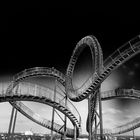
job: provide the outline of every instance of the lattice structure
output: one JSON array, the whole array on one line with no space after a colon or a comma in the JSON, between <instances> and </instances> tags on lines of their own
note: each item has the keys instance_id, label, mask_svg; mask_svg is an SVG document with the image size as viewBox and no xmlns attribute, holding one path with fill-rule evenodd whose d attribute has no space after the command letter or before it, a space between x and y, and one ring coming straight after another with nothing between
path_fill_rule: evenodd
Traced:
<instances>
[{"instance_id":1,"label":"lattice structure","mask_svg":"<svg viewBox=\"0 0 140 140\"><path fill-rule=\"evenodd\" d=\"M118 89L107 91L106 91L101 94L102 100L107 100L117 98L127 98L140 100L140 92L139 90L131 89L126 89L116 88ZM137 128L140 127L140 117L139 117L135 119L130 122L127 123L123 125L117 127L111 130L110 129L110 133L115 135L116 134L121 134L129 131L133 131L132 130Z\"/></svg>"},{"instance_id":2,"label":"lattice structure","mask_svg":"<svg viewBox=\"0 0 140 140\"><path fill-rule=\"evenodd\" d=\"M139 127L139 118L129 123L114 129L113 132L106 134L105 130L103 130L102 121L102 109L101 100L106 100L114 98L121 97L139 98L138 91L132 89L130 90L122 89L118 89L101 93L100 90L101 83L116 69L131 58L140 52L140 37L139 35L134 38L119 48L103 62L103 55L101 47L96 37L92 36L87 36L83 38L77 43L76 47L73 52L66 71L66 75L62 73L54 68L42 67L36 67L24 70L14 76L8 88L2 90L0 97L0 102L8 101L18 110L23 114L33 121L45 127L53 130L61 134L65 134L68 137L74 137L74 138L78 137L80 132L81 126L81 118L79 113L77 110L68 99L68 98L72 101L78 102L87 99L89 103L88 108L87 127L87 131L89 134L89 139L91 140L94 133L95 135L99 132L98 126L100 126L100 131L101 139L103 139L103 135L108 135L122 133L126 132ZM55 123L45 119L34 112L20 101L33 101L38 102L49 105L58 110L62 112L65 116L69 118L73 125L74 129L67 128ZM89 47L92 57L92 65L94 66L92 70L92 75L84 82L80 88L76 89L75 90L72 82L73 78L73 74L76 63L79 56L85 47ZM24 80L33 77L51 77L55 78L57 82L63 86L64 90L64 95L57 91L56 92L56 97L54 101L54 91L49 88L45 88L38 85L34 85L30 83L25 83ZM97 104L99 104L99 114L96 110L97 108ZM99 120L98 124L95 123L97 116ZM95 131L93 128L93 124L95 124ZM63 102L65 98L68 102Z\"/></svg>"}]
</instances>

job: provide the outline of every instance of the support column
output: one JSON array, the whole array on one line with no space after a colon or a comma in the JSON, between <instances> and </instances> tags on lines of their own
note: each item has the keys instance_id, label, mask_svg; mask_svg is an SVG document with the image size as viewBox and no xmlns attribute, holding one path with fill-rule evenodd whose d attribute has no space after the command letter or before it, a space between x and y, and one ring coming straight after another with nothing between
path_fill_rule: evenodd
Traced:
<instances>
[{"instance_id":1,"label":"support column","mask_svg":"<svg viewBox=\"0 0 140 140\"><path fill-rule=\"evenodd\" d=\"M15 110L15 114L14 119L12 131L12 138L13 140L13 136L15 128L15 127L17 116L17 110Z\"/></svg>"},{"instance_id":2,"label":"support column","mask_svg":"<svg viewBox=\"0 0 140 140\"><path fill-rule=\"evenodd\" d=\"M10 140L11 134L12 123L14 114L15 108L13 106L12 109L10 120L8 132L8 139Z\"/></svg>"},{"instance_id":3,"label":"support column","mask_svg":"<svg viewBox=\"0 0 140 140\"><path fill-rule=\"evenodd\" d=\"M53 130L54 118L54 108L53 106L52 113L52 119L51 132L51 140L53 139Z\"/></svg>"},{"instance_id":4,"label":"support column","mask_svg":"<svg viewBox=\"0 0 140 140\"><path fill-rule=\"evenodd\" d=\"M88 108L89 122L89 140L92 140L92 128L91 115L91 95L89 95L88 100Z\"/></svg>"},{"instance_id":5,"label":"support column","mask_svg":"<svg viewBox=\"0 0 140 140\"><path fill-rule=\"evenodd\" d=\"M66 139L66 137L67 125L66 126L67 122L67 118L65 114L64 125L64 140ZM67 94L65 97L65 106L67 109Z\"/></svg>"},{"instance_id":6,"label":"support column","mask_svg":"<svg viewBox=\"0 0 140 140\"><path fill-rule=\"evenodd\" d=\"M51 132L51 140L53 140L53 129L54 121L54 117L55 113L54 115L55 111L55 108L53 106L52 113L52 119ZM54 102L56 99L56 85L57 87L56 83L57 85L57 80L55 80L54 95Z\"/></svg>"},{"instance_id":7,"label":"support column","mask_svg":"<svg viewBox=\"0 0 140 140\"><path fill-rule=\"evenodd\" d=\"M97 118L95 114L95 140L97 140Z\"/></svg>"},{"instance_id":8,"label":"support column","mask_svg":"<svg viewBox=\"0 0 140 140\"><path fill-rule=\"evenodd\" d=\"M99 109L100 123L100 139L103 140L103 126L102 113L102 107L101 96L100 87L99 90L99 94L98 92L99 98Z\"/></svg>"},{"instance_id":9,"label":"support column","mask_svg":"<svg viewBox=\"0 0 140 140\"><path fill-rule=\"evenodd\" d=\"M135 135L134 130L132 130L133 134L133 139L135 140Z\"/></svg>"},{"instance_id":10,"label":"support column","mask_svg":"<svg viewBox=\"0 0 140 140\"><path fill-rule=\"evenodd\" d=\"M74 126L74 140L76 140L77 133L76 126Z\"/></svg>"}]
</instances>

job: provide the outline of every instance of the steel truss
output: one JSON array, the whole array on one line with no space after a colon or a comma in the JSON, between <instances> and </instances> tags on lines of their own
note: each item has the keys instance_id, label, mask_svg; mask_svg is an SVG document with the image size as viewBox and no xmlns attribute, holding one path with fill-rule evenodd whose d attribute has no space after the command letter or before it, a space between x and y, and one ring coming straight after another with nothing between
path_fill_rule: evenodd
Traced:
<instances>
[{"instance_id":1,"label":"steel truss","mask_svg":"<svg viewBox=\"0 0 140 140\"><path fill-rule=\"evenodd\" d=\"M88 98L89 102L88 112L87 131L89 132L90 140L92 136L92 126L94 121L96 122L97 117L99 118L100 130L101 139L103 139L102 113L101 99L102 99L100 91L100 86L103 81L116 69L125 62L140 52L140 36L138 35L119 48L103 62L103 56L101 47L96 37L92 36L87 36L83 38L77 43L76 47L73 52L69 63L67 68L66 75L53 68L41 67L37 67L25 70L15 75L11 83L8 87L5 93L1 94L0 100L1 102L5 101L9 101L13 106L26 116L31 119L37 123L45 126L51 129L48 124L44 123L45 120L41 117L37 115L33 112L20 101L25 100L41 102L51 106L65 114L71 121L74 125L74 129L69 134L68 128L66 134L70 137L78 137L81 123L81 119L79 113L75 108L77 114L75 118L75 113L71 112L65 103L61 102L63 99L55 98L59 101L55 101L48 97L47 93L51 91L49 90L43 92L41 87L34 90L39 92L32 92L29 90L30 86L26 85L26 87L30 92L23 93L19 91L19 86L22 90L21 86L24 80L30 77L44 76L48 76L55 77L60 84L64 86L64 92L69 99L73 101L78 102ZM78 58L80 54L84 49L85 47L89 47L91 51L92 58L93 64L93 72L89 79L86 80L80 88L76 89L73 88L73 83L72 83L74 68ZM99 103L99 115L96 110L97 106L97 103ZM95 133L97 130L98 124L95 123ZM58 132L58 130L57 127L53 127L53 130ZM59 95L58 91L56 95ZM60 132L58 133L65 133L64 132ZM51 92L49 96L53 93Z\"/></svg>"}]
</instances>

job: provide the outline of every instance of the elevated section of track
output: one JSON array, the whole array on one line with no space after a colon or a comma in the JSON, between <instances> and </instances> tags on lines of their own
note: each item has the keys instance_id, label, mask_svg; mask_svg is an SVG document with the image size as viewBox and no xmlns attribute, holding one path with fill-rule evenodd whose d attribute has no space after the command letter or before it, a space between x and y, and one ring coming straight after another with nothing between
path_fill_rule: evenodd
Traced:
<instances>
[{"instance_id":1,"label":"elevated section of track","mask_svg":"<svg viewBox=\"0 0 140 140\"><path fill-rule=\"evenodd\" d=\"M20 82L19 84L15 86L12 90L12 92L5 92L8 90L4 89L2 90L0 96L0 102L4 102L8 101L17 109L24 115L33 121L47 128L51 129L52 127L51 121L49 121L45 119L41 116L32 111L31 109L26 106L21 102L19 101L30 101L42 103L53 107L60 111L68 117L74 126L76 126L77 130L77 137L79 134L80 124L75 115L79 116L78 120L79 119L81 119L79 114L75 107L74 107L70 101L68 101L68 105L66 108L64 101L63 102L64 95L62 95L58 92L57 92L55 102L53 99L54 91L48 88L42 87L38 85L35 85L30 83ZM53 130L61 134L64 134L64 128L60 125L56 123L54 123L53 126ZM70 137L74 137L74 129L67 128L67 131L66 136ZM74 114L69 110L71 110L71 108L74 113Z\"/></svg>"},{"instance_id":2,"label":"elevated section of track","mask_svg":"<svg viewBox=\"0 0 140 140\"><path fill-rule=\"evenodd\" d=\"M106 100L108 100L118 98L124 98L135 99L140 100L140 92L139 90L131 89L126 89L116 88L118 89L108 91L102 92L101 96L103 101ZM140 117L138 117L136 118L130 122L127 123L123 125L117 127L111 130L111 134L120 134L128 132L139 127L140 127Z\"/></svg>"},{"instance_id":3,"label":"elevated section of track","mask_svg":"<svg viewBox=\"0 0 140 140\"><path fill-rule=\"evenodd\" d=\"M88 97L90 93L91 94L94 94L96 90L105 79L116 69L131 58L137 54L140 53L140 36L138 35L119 48L113 53L103 62L102 55L102 52L99 44L96 38L93 37L93 38L89 36L82 39L77 45L73 53L68 66L67 73L66 89L69 95L69 98L74 101L80 101ZM72 78L75 64L80 53L83 49L85 45L90 47L94 60L93 62L95 67L93 70L93 74L89 79L85 81L83 85L79 88L77 90L73 88L72 82ZM99 64L100 66L100 71L96 69L99 69Z\"/></svg>"}]
</instances>

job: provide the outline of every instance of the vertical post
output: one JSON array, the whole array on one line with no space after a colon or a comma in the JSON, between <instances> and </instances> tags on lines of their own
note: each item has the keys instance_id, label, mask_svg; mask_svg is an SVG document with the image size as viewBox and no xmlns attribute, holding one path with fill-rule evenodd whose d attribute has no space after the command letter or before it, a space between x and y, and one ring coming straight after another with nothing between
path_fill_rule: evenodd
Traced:
<instances>
[{"instance_id":1,"label":"vertical post","mask_svg":"<svg viewBox=\"0 0 140 140\"><path fill-rule=\"evenodd\" d=\"M76 140L77 133L76 126L75 124L74 129L74 140Z\"/></svg>"},{"instance_id":2,"label":"vertical post","mask_svg":"<svg viewBox=\"0 0 140 140\"><path fill-rule=\"evenodd\" d=\"M66 127L67 122L67 118L65 114L64 125L64 140L66 139L66 131L67 125ZM65 106L67 109L67 94L65 97Z\"/></svg>"},{"instance_id":3,"label":"vertical post","mask_svg":"<svg viewBox=\"0 0 140 140\"><path fill-rule=\"evenodd\" d=\"M98 92L99 98L99 109L100 123L100 139L103 140L103 126L102 113L102 107L101 96L100 87L98 90L99 94Z\"/></svg>"},{"instance_id":4,"label":"vertical post","mask_svg":"<svg viewBox=\"0 0 140 140\"><path fill-rule=\"evenodd\" d=\"M132 130L133 134L133 139L135 140L135 138L134 129Z\"/></svg>"},{"instance_id":5,"label":"vertical post","mask_svg":"<svg viewBox=\"0 0 140 140\"><path fill-rule=\"evenodd\" d=\"M13 118L15 108L14 110L14 107L12 107L11 117L10 120L8 132L8 139L10 140L11 131Z\"/></svg>"},{"instance_id":6,"label":"vertical post","mask_svg":"<svg viewBox=\"0 0 140 140\"><path fill-rule=\"evenodd\" d=\"M54 108L53 106L52 115L52 119L51 132L51 140L53 139L53 130L54 118Z\"/></svg>"},{"instance_id":7,"label":"vertical post","mask_svg":"<svg viewBox=\"0 0 140 140\"><path fill-rule=\"evenodd\" d=\"M12 138L13 140L13 136L15 128L15 127L17 116L17 110L15 110L15 114L14 119L12 131Z\"/></svg>"},{"instance_id":8,"label":"vertical post","mask_svg":"<svg viewBox=\"0 0 140 140\"><path fill-rule=\"evenodd\" d=\"M95 140L97 140L97 118L95 114Z\"/></svg>"},{"instance_id":9,"label":"vertical post","mask_svg":"<svg viewBox=\"0 0 140 140\"><path fill-rule=\"evenodd\" d=\"M92 128L91 115L91 95L89 95L88 100L88 108L89 122L89 140L92 140L92 129L90 128Z\"/></svg>"},{"instance_id":10,"label":"vertical post","mask_svg":"<svg viewBox=\"0 0 140 140\"><path fill-rule=\"evenodd\" d=\"M12 132L14 133L15 127L17 116L17 111L16 109L15 113L13 126Z\"/></svg>"},{"instance_id":11,"label":"vertical post","mask_svg":"<svg viewBox=\"0 0 140 140\"><path fill-rule=\"evenodd\" d=\"M51 140L53 140L53 131L54 119L54 114L55 108L53 106L52 113L52 119L51 132ZM54 95L54 102L56 99L56 88L57 80L55 80Z\"/></svg>"}]
</instances>

